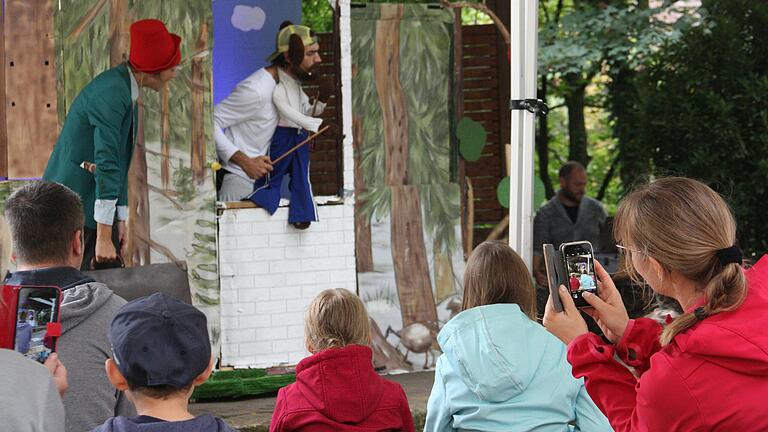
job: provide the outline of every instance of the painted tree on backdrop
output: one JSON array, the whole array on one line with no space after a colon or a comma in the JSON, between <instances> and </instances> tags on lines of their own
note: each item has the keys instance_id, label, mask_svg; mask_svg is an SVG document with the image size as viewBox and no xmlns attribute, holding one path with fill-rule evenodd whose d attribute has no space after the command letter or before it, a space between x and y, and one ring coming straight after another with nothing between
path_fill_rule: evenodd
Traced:
<instances>
[{"instance_id":1,"label":"painted tree on backdrop","mask_svg":"<svg viewBox=\"0 0 768 432\"><path fill-rule=\"evenodd\" d=\"M438 327L435 301L456 293L451 257L459 247L455 232L459 220L458 185L451 182L450 161L450 80L434 79L435 75L451 77L450 66L452 17L442 11L434 12L421 7L402 5L372 6L352 22L353 94L353 137L355 152L356 227L358 272L373 271L370 224L371 218L381 219L389 213L391 251L403 328L422 325L434 334ZM425 237L432 240L435 290L431 284Z\"/></svg>"},{"instance_id":2,"label":"painted tree on backdrop","mask_svg":"<svg viewBox=\"0 0 768 432\"><path fill-rule=\"evenodd\" d=\"M171 152L170 89L167 82L160 91L160 101L161 180L162 188L148 184L147 165L147 151L144 140L145 121L144 116L146 105L143 100L139 101L138 115L139 123L134 152L134 156L129 173L129 232L128 251L125 257L126 265L145 265L150 263L152 249L174 261L180 261L168 248L152 240L150 232L150 215L149 190L154 191L170 200L178 210L183 206L178 202L179 192L171 189ZM91 3L89 8L83 10L73 27L65 36L68 43L74 42L93 25L106 16L108 32L109 68L127 61L130 41L130 26L139 14L135 4L133 9L129 8L129 0L99 0ZM195 43L196 52L192 59L190 89L192 94L191 151L192 176L197 185L205 179L205 125L203 115L203 97L207 85L204 81L203 59L207 55L208 25L204 19L199 25L199 35ZM98 74L98 67L93 67L92 75ZM81 8L90 3L78 2ZM155 7L162 8L161 2L156 2ZM152 16L161 16L160 11Z\"/></svg>"}]
</instances>

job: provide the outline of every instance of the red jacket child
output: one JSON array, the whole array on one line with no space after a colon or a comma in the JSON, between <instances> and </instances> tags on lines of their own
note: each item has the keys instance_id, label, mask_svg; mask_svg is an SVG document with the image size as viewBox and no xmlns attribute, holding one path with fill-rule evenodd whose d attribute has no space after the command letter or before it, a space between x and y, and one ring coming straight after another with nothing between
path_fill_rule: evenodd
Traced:
<instances>
[{"instance_id":1,"label":"red jacket child","mask_svg":"<svg viewBox=\"0 0 768 432\"><path fill-rule=\"evenodd\" d=\"M340 432L347 431L364 432L383 431L414 431L413 421L405 394L401 386L378 376L373 368L371 348L359 345L348 345L342 348L334 348L323 350L301 361L296 368L296 382L279 390L269 432L284 431Z\"/></svg>"},{"instance_id":2,"label":"red jacket child","mask_svg":"<svg viewBox=\"0 0 768 432\"><path fill-rule=\"evenodd\" d=\"M711 315L675 337L669 345L660 348L659 338L662 328L654 321L644 318L630 321L623 337L616 346L605 343L594 334L585 334L573 340L567 349L574 376L583 377L589 394L617 432L632 431L666 432L671 431L768 431L768 257L763 257L755 266L745 272L748 283L748 293L744 302L737 310ZM614 353L626 363L633 367L640 378L636 379L628 369L613 359Z\"/></svg>"}]
</instances>

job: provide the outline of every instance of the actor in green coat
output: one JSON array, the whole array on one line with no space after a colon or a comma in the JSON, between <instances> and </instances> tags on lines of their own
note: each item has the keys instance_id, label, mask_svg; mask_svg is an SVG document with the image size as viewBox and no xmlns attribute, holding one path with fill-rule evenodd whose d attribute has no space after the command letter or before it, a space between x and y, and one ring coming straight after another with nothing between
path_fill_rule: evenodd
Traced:
<instances>
[{"instance_id":1,"label":"actor in green coat","mask_svg":"<svg viewBox=\"0 0 768 432\"><path fill-rule=\"evenodd\" d=\"M175 68L180 60L180 37L169 32L161 21L149 19L138 21L131 26L131 41L129 62L121 64L98 75L77 96L70 107L63 127L44 174L44 179L61 183L78 193L83 201L85 220L84 258L82 268L86 270L96 263L120 263L118 252L127 245L125 223L128 216L128 175L138 124L138 104L141 88L146 87L158 91L171 79L176 76Z\"/></svg>"}]
</instances>

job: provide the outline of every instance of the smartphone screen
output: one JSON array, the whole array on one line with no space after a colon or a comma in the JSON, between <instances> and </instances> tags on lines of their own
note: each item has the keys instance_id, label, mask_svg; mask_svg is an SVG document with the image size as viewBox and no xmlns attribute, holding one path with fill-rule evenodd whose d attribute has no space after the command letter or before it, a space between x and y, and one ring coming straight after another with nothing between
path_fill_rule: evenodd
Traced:
<instances>
[{"instance_id":1,"label":"smartphone screen","mask_svg":"<svg viewBox=\"0 0 768 432\"><path fill-rule=\"evenodd\" d=\"M58 322L59 302L59 292L57 288L37 287L21 287L19 293L16 314L16 322L14 344L14 349L28 358L44 363L55 349L55 337L49 333L49 329Z\"/></svg>"},{"instance_id":2,"label":"smartphone screen","mask_svg":"<svg viewBox=\"0 0 768 432\"><path fill-rule=\"evenodd\" d=\"M589 305L582 297L583 292L588 291L597 295L597 281L595 276L594 257L592 246L589 242L576 242L563 244L561 250L565 263L565 268L568 279L567 285L574 302L577 307L588 307Z\"/></svg>"}]
</instances>

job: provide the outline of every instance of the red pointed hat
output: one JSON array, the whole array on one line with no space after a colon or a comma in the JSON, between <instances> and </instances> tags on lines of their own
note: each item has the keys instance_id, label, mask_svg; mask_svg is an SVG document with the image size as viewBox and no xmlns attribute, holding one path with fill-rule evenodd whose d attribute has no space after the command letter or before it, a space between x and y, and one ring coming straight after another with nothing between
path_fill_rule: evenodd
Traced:
<instances>
[{"instance_id":1,"label":"red pointed hat","mask_svg":"<svg viewBox=\"0 0 768 432\"><path fill-rule=\"evenodd\" d=\"M179 64L181 55L180 50L181 38L177 35L169 32L162 21L155 19L146 19L132 23L130 30L130 50L129 61L135 71L154 73L169 69Z\"/></svg>"}]
</instances>

